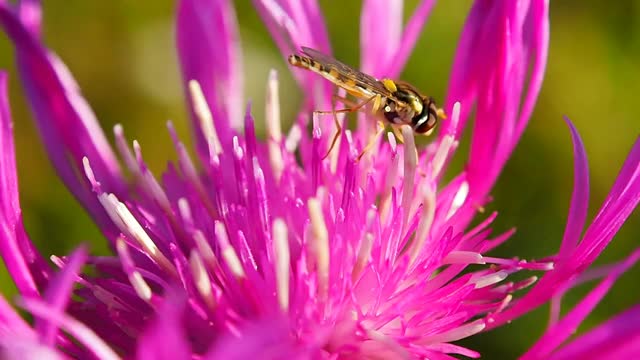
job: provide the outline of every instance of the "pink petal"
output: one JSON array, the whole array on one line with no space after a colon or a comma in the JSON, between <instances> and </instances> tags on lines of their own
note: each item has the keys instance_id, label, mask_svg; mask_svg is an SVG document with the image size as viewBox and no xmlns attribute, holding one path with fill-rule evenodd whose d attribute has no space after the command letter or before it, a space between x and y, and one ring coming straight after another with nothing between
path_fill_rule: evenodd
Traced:
<instances>
[{"instance_id":1,"label":"pink petal","mask_svg":"<svg viewBox=\"0 0 640 360\"><path fill-rule=\"evenodd\" d=\"M188 340L185 336L183 325L182 313L185 307L185 300L181 299L174 295L169 295L165 300L158 310L156 318L150 323L138 342L136 359L141 360L162 359L182 359L187 360L192 358L190 345Z\"/></svg>"},{"instance_id":2,"label":"pink petal","mask_svg":"<svg viewBox=\"0 0 640 360\"><path fill-rule=\"evenodd\" d=\"M577 305L561 320L548 330L528 352L521 357L522 360L547 359L551 352L574 333L579 325L585 319L608 292L619 276L635 264L640 257L640 249L632 254L625 262L616 268L594 289Z\"/></svg>"},{"instance_id":3,"label":"pink petal","mask_svg":"<svg viewBox=\"0 0 640 360\"><path fill-rule=\"evenodd\" d=\"M190 106L193 130L199 151L206 154L207 144L201 130L200 120L195 117L188 82L194 80L199 82L212 113L217 132L225 145L231 141L231 129L241 129L243 120L242 111L244 106L242 62L237 22L234 7L230 0L181 0L178 5L176 24L176 40L186 94L186 102Z\"/></svg>"},{"instance_id":4,"label":"pink petal","mask_svg":"<svg viewBox=\"0 0 640 360\"><path fill-rule=\"evenodd\" d=\"M397 78L404 67L420 35L428 17L430 14L432 9L435 4L435 0L422 0L407 23L401 36L399 46L396 47L394 54L385 65L384 70L385 75L392 78Z\"/></svg>"},{"instance_id":5,"label":"pink petal","mask_svg":"<svg viewBox=\"0 0 640 360\"><path fill-rule=\"evenodd\" d=\"M107 191L121 193L126 189L116 158L89 106L81 95L73 79L62 62L42 47L40 43L22 24L7 4L1 3L0 8L0 24L16 48L17 63L20 75L48 153L59 175L69 189L104 229L108 229L110 223L101 207L87 186L85 180L78 176L82 167L82 158L86 156L91 160L97 176L103 181L102 185Z\"/></svg>"},{"instance_id":6,"label":"pink petal","mask_svg":"<svg viewBox=\"0 0 640 360\"><path fill-rule=\"evenodd\" d=\"M618 315L588 332L580 336L552 354L548 359L558 360L581 359L602 359L606 358L617 359L630 359L636 357L640 354L640 305L636 305L630 309Z\"/></svg>"},{"instance_id":7,"label":"pink petal","mask_svg":"<svg viewBox=\"0 0 640 360\"><path fill-rule=\"evenodd\" d=\"M392 76L385 73L386 66L393 58L401 39L403 23L403 0L364 0L360 20L360 40L361 70L366 73L379 77L388 76Z\"/></svg>"},{"instance_id":8,"label":"pink petal","mask_svg":"<svg viewBox=\"0 0 640 360\"><path fill-rule=\"evenodd\" d=\"M7 95L7 78L6 73L0 71L0 147L2 151L0 155L0 253L13 280L22 294L27 295L37 296L41 287L46 283L50 270L46 262L39 254L25 232L22 221L19 199L12 125Z\"/></svg>"},{"instance_id":9,"label":"pink petal","mask_svg":"<svg viewBox=\"0 0 640 360\"><path fill-rule=\"evenodd\" d=\"M574 151L574 187L566 226L564 235L558 255L560 257L569 256L574 250L577 245L586 220L589 200L589 181L588 164L585 149L581 139L574 126L568 118L565 119L570 129L572 138Z\"/></svg>"},{"instance_id":10,"label":"pink petal","mask_svg":"<svg viewBox=\"0 0 640 360\"><path fill-rule=\"evenodd\" d=\"M78 247L68 258L65 265L60 272L53 277L49 283L43 297L50 307L50 311L63 313L67 305L71 299L71 293L78 278L78 275L87 258L87 251L85 247ZM39 319L36 322L36 328L41 337L42 342L51 346L55 346L55 341L58 330L57 324L52 322L47 319Z\"/></svg>"}]
</instances>

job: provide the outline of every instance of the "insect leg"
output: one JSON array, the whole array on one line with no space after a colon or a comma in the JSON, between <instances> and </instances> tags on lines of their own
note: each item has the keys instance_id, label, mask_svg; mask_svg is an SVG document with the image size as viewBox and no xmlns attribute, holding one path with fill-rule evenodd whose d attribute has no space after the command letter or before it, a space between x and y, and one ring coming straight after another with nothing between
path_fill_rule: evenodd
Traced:
<instances>
[{"instance_id":1,"label":"insect leg","mask_svg":"<svg viewBox=\"0 0 640 360\"><path fill-rule=\"evenodd\" d=\"M378 130L377 130L375 135L368 143L362 151L358 156L356 160L359 161L367 151L368 151L374 146L378 139L384 131L385 129L385 124L378 120L377 124Z\"/></svg>"},{"instance_id":2,"label":"insect leg","mask_svg":"<svg viewBox=\"0 0 640 360\"><path fill-rule=\"evenodd\" d=\"M337 113L348 113L355 112L359 110L365 106L378 96L373 96L362 102L358 104L353 104L350 100L334 95L333 99L336 100L336 98L347 105L350 103L355 106L348 108L339 109L330 111L314 111L313 114L332 114L337 128L337 131L333 138L327 154L322 158L323 160L328 157L336 143L339 137L342 132L342 128L337 117Z\"/></svg>"}]
</instances>

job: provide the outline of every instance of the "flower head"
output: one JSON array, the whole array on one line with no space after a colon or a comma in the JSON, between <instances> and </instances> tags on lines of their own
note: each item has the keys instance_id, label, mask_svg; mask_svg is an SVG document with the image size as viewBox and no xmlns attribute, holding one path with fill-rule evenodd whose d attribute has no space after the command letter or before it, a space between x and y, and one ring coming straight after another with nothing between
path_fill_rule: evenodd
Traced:
<instances>
[{"instance_id":1,"label":"flower head","mask_svg":"<svg viewBox=\"0 0 640 360\"><path fill-rule=\"evenodd\" d=\"M331 105L332 87L309 73L293 72L307 97L294 125L285 136L281 130L277 73L271 72L267 84L266 141L258 140L250 106L243 110L242 75L235 14L230 0L180 1L178 5L177 44L196 144L196 157L192 158L169 122L168 130L179 159L158 178L146 166L141 145L134 141L131 148L120 125L114 128L116 150L127 169L120 168L115 155L69 73L39 40L39 17L24 15L28 6L40 10L35 2L0 3L0 24L14 43L22 81L49 154L61 178L94 219L113 248L113 257L87 256L82 248L69 257L51 259L62 270L57 273L40 257L25 233L20 216L11 130L5 93L0 100L3 153L0 176L2 188L2 255L24 298L22 305L37 318L34 329L19 321L7 306L2 306L3 324L19 323L24 337L52 352L80 357L90 353L99 358L115 358L120 354L142 358L203 356L209 358L450 358L448 353L476 357L480 355L453 342L503 324L550 300L557 302L601 252L640 200L640 143L636 143L604 207L582 238L589 187L585 152L574 128L570 125L576 154L575 189L565 235L557 255L538 261L490 257L487 253L508 239L514 231L492 236L490 226L497 215L481 211L495 182L525 128L541 86L549 40L548 1L501 2L475 1L464 29L455 60L445 107L450 116L442 125L438 137L424 149L417 150L411 127L402 127L403 145L390 133L381 140L373 137L371 116L361 115L357 131L344 131L329 158L324 159L335 125L309 113ZM362 70L377 76L398 76L434 3L423 0L405 26L402 20L402 3L370 0L364 3L361 21ZM328 37L316 1L258 0L253 2L285 57L304 44L330 53ZM560 320L549 333L563 340L619 273L636 261L635 254L614 269L575 312ZM446 183L442 177L475 106L475 122L466 169ZM561 343L545 343L529 352L531 359L553 352ZM516 272L532 273L524 281L507 280ZM360 150L373 141L375 146L359 160ZM95 272L80 274L80 267L85 261ZM82 286L68 296L75 279ZM469 225L479 214L481 221L474 228ZM529 288L525 295L514 297L514 292ZM122 176L123 169L132 174L129 182ZM382 25L374 20L383 15L387 20ZM57 331L64 328L76 341Z\"/></svg>"}]
</instances>

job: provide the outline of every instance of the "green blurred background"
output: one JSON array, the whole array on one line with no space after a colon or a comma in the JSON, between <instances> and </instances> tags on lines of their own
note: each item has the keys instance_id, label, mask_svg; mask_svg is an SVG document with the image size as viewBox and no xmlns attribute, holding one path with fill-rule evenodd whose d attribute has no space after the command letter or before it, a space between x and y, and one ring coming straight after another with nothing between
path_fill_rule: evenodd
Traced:
<instances>
[{"instance_id":1,"label":"green blurred background","mask_svg":"<svg viewBox=\"0 0 640 360\"><path fill-rule=\"evenodd\" d=\"M590 217L594 215L605 197L629 149L640 132L637 107L640 88L640 2L634 1L551 1L551 46L546 78L533 119L494 190L495 201L488 208L501 211L494 229L501 232L515 225L519 232L494 254L501 256L541 257L556 251L562 235L572 188L572 147L568 130L561 117L567 114L579 130L587 149L591 168L591 196ZM172 119L185 140L189 134L174 50L173 29L174 3L169 1L99 1L67 0L45 2L45 35L47 44L59 54L72 71L110 138L114 124L122 123L129 139L138 139L151 169L159 175L168 159L175 159L165 128L166 119ZM15 128L22 206L27 230L43 254L65 254L82 242L90 242L95 253L107 253L103 238L54 174L41 145L15 74L12 48L5 37L0 37L0 67L10 71L10 94ZM458 38L471 1L439 1L402 76L442 100ZM281 97L287 114L292 114L300 99L286 66L248 0L236 1L244 52L247 98L253 100L257 119L263 118L265 81L270 67L280 70L282 81ZM462 343L482 351L485 358L513 358L522 353L544 330L549 309L543 308L519 321ZM350 64L358 64L358 28L360 1L326 1L321 1L337 57ZM638 266L622 278L580 330L587 329L640 300L638 281L640 270ZM639 244L640 222L636 211L598 262L603 263L620 260ZM0 277L3 294L12 298L16 291L3 268ZM575 303L593 284L573 290L565 304ZM406 1L407 16L418 1Z\"/></svg>"}]
</instances>

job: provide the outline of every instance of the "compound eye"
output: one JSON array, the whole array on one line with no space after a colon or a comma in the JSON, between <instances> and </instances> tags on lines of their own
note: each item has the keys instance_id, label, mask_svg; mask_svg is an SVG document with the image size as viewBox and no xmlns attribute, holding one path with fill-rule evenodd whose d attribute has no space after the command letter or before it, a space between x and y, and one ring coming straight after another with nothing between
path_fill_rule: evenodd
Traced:
<instances>
[{"instance_id":1,"label":"compound eye","mask_svg":"<svg viewBox=\"0 0 640 360\"><path fill-rule=\"evenodd\" d=\"M413 123L414 124L413 128L416 133L423 134L427 133L433 129L437 124L437 119L438 121L437 115L430 112L425 112L425 113L415 117Z\"/></svg>"}]
</instances>

